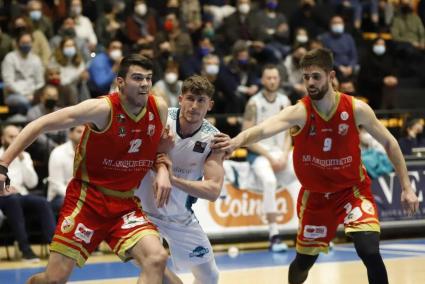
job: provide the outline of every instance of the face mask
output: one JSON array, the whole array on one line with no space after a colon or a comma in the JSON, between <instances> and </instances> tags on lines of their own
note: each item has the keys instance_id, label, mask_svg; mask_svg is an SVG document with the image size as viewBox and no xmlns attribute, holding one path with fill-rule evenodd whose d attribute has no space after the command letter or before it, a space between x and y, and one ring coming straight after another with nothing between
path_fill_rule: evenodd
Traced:
<instances>
[{"instance_id":1,"label":"face mask","mask_svg":"<svg viewBox=\"0 0 425 284\"><path fill-rule=\"evenodd\" d=\"M164 29L168 32L169 32L173 31L174 27L174 25L173 20L169 19L165 21L164 24Z\"/></svg>"},{"instance_id":2,"label":"face mask","mask_svg":"<svg viewBox=\"0 0 425 284\"><path fill-rule=\"evenodd\" d=\"M202 57L203 57L209 54L210 53L210 49L209 48L205 48L201 47L199 50L200 53Z\"/></svg>"},{"instance_id":3,"label":"face mask","mask_svg":"<svg viewBox=\"0 0 425 284\"><path fill-rule=\"evenodd\" d=\"M248 63L248 59L239 59L238 62L240 65L247 65Z\"/></svg>"},{"instance_id":4,"label":"face mask","mask_svg":"<svg viewBox=\"0 0 425 284\"><path fill-rule=\"evenodd\" d=\"M48 109L52 109L56 106L57 100L53 99L46 99L44 103L44 106Z\"/></svg>"},{"instance_id":5,"label":"face mask","mask_svg":"<svg viewBox=\"0 0 425 284\"><path fill-rule=\"evenodd\" d=\"M246 3L242 4L241 3L238 7L238 9L240 13L245 15L249 13L250 9L250 5Z\"/></svg>"},{"instance_id":6,"label":"face mask","mask_svg":"<svg viewBox=\"0 0 425 284\"><path fill-rule=\"evenodd\" d=\"M170 72L165 74L165 79L166 83L170 84L174 84L177 80L177 74L173 72Z\"/></svg>"},{"instance_id":7,"label":"face mask","mask_svg":"<svg viewBox=\"0 0 425 284\"><path fill-rule=\"evenodd\" d=\"M207 66L206 64L205 70L208 75L214 75L218 74L219 70L219 66L215 64L208 64Z\"/></svg>"},{"instance_id":8,"label":"face mask","mask_svg":"<svg viewBox=\"0 0 425 284\"><path fill-rule=\"evenodd\" d=\"M61 81L60 82L60 78L55 78L48 80L48 83L56 86L59 86Z\"/></svg>"},{"instance_id":9,"label":"face mask","mask_svg":"<svg viewBox=\"0 0 425 284\"><path fill-rule=\"evenodd\" d=\"M207 28L209 29L204 29L203 31L203 35L206 37L210 38L210 39L214 37L215 34L214 29Z\"/></svg>"},{"instance_id":10,"label":"face mask","mask_svg":"<svg viewBox=\"0 0 425 284\"><path fill-rule=\"evenodd\" d=\"M111 59L115 61L121 58L122 58L122 51L119 49L116 49L112 50L109 54L109 55L111 58Z\"/></svg>"},{"instance_id":11,"label":"face mask","mask_svg":"<svg viewBox=\"0 0 425 284\"><path fill-rule=\"evenodd\" d=\"M373 52L377 55L383 55L385 53L386 49L387 48L383 45L374 45L373 48Z\"/></svg>"},{"instance_id":12,"label":"face mask","mask_svg":"<svg viewBox=\"0 0 425 284\"><path fill-rule=\"evenodd\" d=\"M33 10L35 11L31 11L29 14L30 18L35 21L36 21L40 20L42 16L42 12L39 10Z\"/></svg>"},{"instance_id":13,"label":"face mask","mask_svg":"<svg viewBox=\"0 0 425 284\"><path fill-rule=\"evenodd\" d=\"M19 50L24 54L28 54L31 50L32 46L31 44L23 44L19 46Z\"/></svg>"},{"instance_id":14,"label":"face mask","mask_svg":"<svg viewBox=\"0 0 425 284\"><path fill-rule=\"evenodd\" d=\"M74 56L75 56L76 52L76 48L74 47L65 47L64 49L63 47L63 52L66 57L71 58Z\"/></svg>"},{"instance_id":15,"label":"face mask","mask_svg":"<svg viewBox=\"0 0 425 284\"><path fill-rule=\"evenodd\" d=\"M142 3L140 4L139 4L135 7L135 11L138 15L142 16L146 15L147 11L147 7L146 4Z\"/></svg>"},{"instance_id":16,"label":"face mask","mask_svg":"<svg viewBox=\"0 0 425 284\"><path fill-rule=\"evenodd\" d=\"M266 7L271 10L275 10L277 8L278 4L278 3L270 1L271 2L267 2Z\"/></svg>"},{"instance_id":17,"label":"face mask","mask_svg":"<svg viewBox=\"0 0 425 284\"><path fill-rule=\"evenodd\" d=\"M62 30L62 34L67 37L72 37L73 39L76 35L75 30L72 28L66 28Z\"/></svg>"},{"instance_id":18,"label":"face mask","mask_svg":"<svg viewBox=\"0 0 425 284\"><path fill-rule=\"evenodd\" d=\"M408 13L412 12L412 8L408 5L402 5L401 8L401 12L404 14L410 14Z\"/></svg>"},{"instance_id":19,"label":"face mask","mask_svg":"<svg viewBox=\"0 0 425 284\"><path fill-rule=\"evenodd\" d=\"M308 41L308 37L305 35L297 35L296 38L297 42L302 43L306 43Z\"/></svg>"},{"instance_id":20,"label":"face mask","mask_svg":"<svg viewBox=\"0 0 425 284\"><path fill-rule=\"evenodd\" d=\"M81 15L82 11L82 7L80 6L74 6L71 8L71 12L75 15L77 16Z\"/></svg>"},{"instance_id":21,"label":"face mask","mask_svg":"<svg viewBox=\"0 0 425 284\"><path fill-rule=\"evenodd\" d=\"M17 27L12 30L14 30L14 34L17 35L18 35L26 31L27 31L26 27Z\"/></svg>"},{"instance_id":22,"label":"face mask","mask_svg":"<svg viewBox=\"0 0 425 284\"><path fill-rule=\"evenodd\" d=\"M331 31L336 34L342 34L344 31L344 25L342 24L335 24L331 26Z\"/></svg>"}]
</instances>

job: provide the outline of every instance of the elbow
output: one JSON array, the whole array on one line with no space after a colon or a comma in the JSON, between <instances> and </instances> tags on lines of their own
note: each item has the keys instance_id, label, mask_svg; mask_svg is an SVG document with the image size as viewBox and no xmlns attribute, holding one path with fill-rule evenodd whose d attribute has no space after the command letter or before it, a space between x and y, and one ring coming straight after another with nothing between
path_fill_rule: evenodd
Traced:
<instances>
[{"instance_id":1,"label":"elbow","mask_svg":"<svg viewBox=\"0 0 425 284\"><path fill-rule=\"evenodd\" d=\"M212 191L211 189L211 193L208 197L207 200L211 202L215 202L218 198L220 195L221 189L218 185L213 187L215 188Z\"/></svg>"}]
</instances>

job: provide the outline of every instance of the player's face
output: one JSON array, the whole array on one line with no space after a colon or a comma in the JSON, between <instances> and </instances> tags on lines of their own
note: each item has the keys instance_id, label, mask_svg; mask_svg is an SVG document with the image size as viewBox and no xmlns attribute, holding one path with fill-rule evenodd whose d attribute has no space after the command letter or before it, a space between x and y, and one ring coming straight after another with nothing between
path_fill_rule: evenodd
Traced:
<instances>
[{"instance_id":1,"label":"player's face","mask_svg":"<svg viewBox=\"0 0 425 284\"><path fill-rule=\"evenodd\" d=\"M322 69L316 66L311 66L303 69L303 78L304 84L307 90L308 94L312 100L321 100L329 91L331 84L332 77L336 74L334 71L327 73Z\"/></svg>"},{"instance_id":2,"label":"player's face","mask_svg":"<svg viewBox=\"0 0 425 284\"><path fill-rule=\"evenodd\" d=\"M187 122L193 124L201 122L204 119L207 112L212 109L213 105L213 101L206 95L195 95L190 92L185 93L179 96L180 116L182 118Z\"/></svg>"},{"instance_id":3,"label":"player's face","mask_svg":"<svg viewBox=\"0 0 425 284\"><path fill-rule=\"evenodd\" d=\"M262 79L261 79L264 89L268 92L276 92L279 87L280 82L280 78L278 70L275 68L271 69L265 69L263 72Z\"/></svg>"},{"instance_id":4,"label":"player's face","mask_svg":"<svg viewBox=\"0 0 425 284\"><path fill-rule=\"evenodd\" d=\"M136 107L145 107L149 93L152 86L152 71L148 70L136 65L131 65L129 69L125 78L118 77L117 81L121 91L127 100L130 105Z\"/></svg>"}]
</instances>

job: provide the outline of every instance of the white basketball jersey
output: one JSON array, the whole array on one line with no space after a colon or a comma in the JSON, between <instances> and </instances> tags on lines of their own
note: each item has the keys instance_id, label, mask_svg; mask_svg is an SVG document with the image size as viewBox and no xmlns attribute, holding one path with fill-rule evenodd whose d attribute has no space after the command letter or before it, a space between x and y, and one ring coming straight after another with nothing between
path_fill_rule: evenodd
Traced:
<instances>
[{"instance_id":1,"label":"white basketball jersey","mask_svg":"<svg viewBox=\"0 0 425 284\"><path fill-rule=\"evenodd\" d=\"M215 134L219 132L211 123L204 119L201 127L191 137L181 138L178 134L178 127L179 108L169 108L168 113L167 125L169 125L172 132L175 136L175 145L169 154L173 164L173 175L177 177L189 180L201 180L203 176L204 164L211 151L210 145L211 141ZM161 208L157 208L154 200L152 187L153 179L155 174L150 170L146 175L138 189L136 195L141 199L142 209L153 216L167 216L172 218L187 215L192 213L191 206L197 199L190 196L186 193L178 188L173 186L168 204Z\"/></svg>"},{"instance_id":2,"label":"white basketball jersey","mask_svg":"<svg viewBox=\"0 0 425 284\"><path fill-rule=\"evenodd\" d=\"M291 105L291 103L287 96L281 93L277 93L276 99L272 102L269 102L261 92L259 92L250 99L249 103L255 102L256 108L256 124L258 124L270 117L280 112L284 108ZM283 147L285 136L285 132L281 132L266 139L259 141L260 145L270 151L277 150L281 150Z\"/></svg>"}]
</instances>

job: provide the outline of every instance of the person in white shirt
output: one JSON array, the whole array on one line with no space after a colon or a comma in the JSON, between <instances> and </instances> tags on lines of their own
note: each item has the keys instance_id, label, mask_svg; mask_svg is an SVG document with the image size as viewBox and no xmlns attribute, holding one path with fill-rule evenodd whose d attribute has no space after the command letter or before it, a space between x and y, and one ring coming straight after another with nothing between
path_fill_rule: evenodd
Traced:
<instances>
[{"instance_id":1,"label":"person in white shirt","mask_svg":"<svg viewBox=\"0 0 425 284\"><path fill-rule=\"evenodd\" d=\"M146 175L135 194L141 199L141 206L153 223L157 226L162 237L166 239L169 246L173 263L173 271L191 270L195 279L194 283L211 284L218 283L218 271L210 242L206 234L202 229L191 207L198 197L213 202L219 197L223 182L224 174L223 164L224 153L219 151L211 151L211 140L216 136L225 137L229 136L220 133L214 126L204 119L206 114L213 106L212 96L214 92L214 86L204 77L194 75L184 81L179 99L180 108L169 108L167 124L175 135L175 144L169 155L172 162L170 177L172 188L167 204L160 208L151 188L155 182L155 175L152 171Z\"/></svg>"},{"instance_id":2,"label":"person in white shirt","mask_svg":"<svg viewBox=\"0 0 425 284\"><path fill-rule=\"evenodd\" d=\"M70 129L68 136L69 140L67 142L56 147L51 153L48 164L48 170L49 174L48 179L48 183L47 200L50 201L54 212L58 212L62 206L68 182L70 181L73 175L73 163L75 154L75 150L79 142L84 131L84 126L77 126Z\"/></svg>"},{"instance_id":3,"label":"person in white shirt","mask_svg":"<svg viewBox=\"0 0 425 284\"><path fill-rule=\"evenodd\" d=\"M290 152L292 144L291 138L287 132L282 132L276 135L248 147L249 152L248 159L254 172L263 193L263 213L265 214L269 227L270 249L275 252L285 251L288 247L278 236L279 233L276 222L278 215L275 196L277 188L283 185L287 185L295 179L295 176L292 165L292 153ZM279 91L280 81L279 71L275 65L268 65L264 67L261 80L263 88L259 93L250 98L247 104L242 125L243 130L251 127L278 113L283 109L291 105L290 101L287 96Z\"/></svg>"},{"instance_id":4,"label":"person in white shirt","mask_svg":"<svg viewBox=\"0 0 425 284\"><path fill-rule=\"evenodd\" d=\"M88 44L90 50L93 51L95 50L97 43L97 37L94 31L93 24L88 17L82 15L82 0L72 0L70 6L71 15L74 17L76 23L75 28L76 35L81 38L85 39Z\"/></svg>"},{"instance_id":5,"label":"person in white shirt","mask_svg":"<svg viewBox=\"0 0 425 284\"><path fill-rule=\"evenodd\" d=\"M45 243L50 243L55 229L55 222L53 212L46 198L31 193L27 190L34 188L38 182L38 177L33 166L33 162L30 156L27 152L21 152L16 159L11 162L8 168L8 175L11 180L10 189L6 194L0 197L0 209L8 219L8 222L17 241L22 254L23 260L35 262L40 260L31 249L25 225L25 217L24 212L37 215ZM16 138L20 131L16 126L8 125L3 128L1 139L2 145L0 149L0 155L2 155L12 142Z\"/></svg>"}]
</instances>

